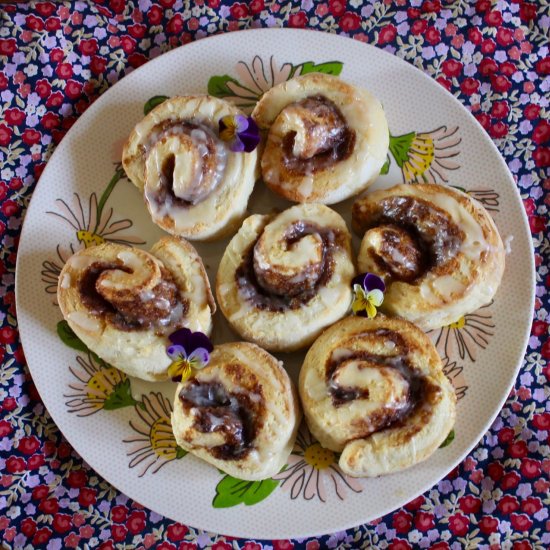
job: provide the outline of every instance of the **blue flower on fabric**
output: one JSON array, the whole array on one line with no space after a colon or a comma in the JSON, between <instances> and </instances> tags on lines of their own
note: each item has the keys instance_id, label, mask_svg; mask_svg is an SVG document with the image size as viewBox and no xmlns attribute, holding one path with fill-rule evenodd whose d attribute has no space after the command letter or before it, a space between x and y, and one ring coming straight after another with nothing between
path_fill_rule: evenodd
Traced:
<instances>
[{"instance_id":1,"label":"blue flower on fabric","mask_svg":"<svg viewBox=\"0 0 550 550\"><path fill-rule=\"evenodd\" d=\"M377 313L377 309L383 302L385 289L386 289L384 282L380 277L371 273L363 273L353 279L352 284L354 292L354 299L352 305L352 310L354 314L362 316L366 315L370 319L374 318Z\"/></svg>"},{"instance_id":2,"label":"blue flower on fabric","mask_svg":"<svg viewBox=\"0 0 550 550\"><path fill-rule=\"evenodd\" d=\"M185 327L168 336L172 344L165 349L172 362L168 369L168 373L173 381L185 381L192 375L192 371L204 368L208 363L210 359L210 354L213 350L213 346L208 337L201 332L193 332Z\"/></svg>"},{"instance_id":3,"label":"blue flower on fabric","mask_svg":"<svg viewBox=\"0 0 550 550\"><path fill-rule=\"evenodd\" d=\"M257 147L260 141L260 132L258 127L252 117L247 117L243 115L229 115L219 119L219 135L222 140L229 143L230 150L234 152L251 152Z\"/></svg>"}]
</instances>

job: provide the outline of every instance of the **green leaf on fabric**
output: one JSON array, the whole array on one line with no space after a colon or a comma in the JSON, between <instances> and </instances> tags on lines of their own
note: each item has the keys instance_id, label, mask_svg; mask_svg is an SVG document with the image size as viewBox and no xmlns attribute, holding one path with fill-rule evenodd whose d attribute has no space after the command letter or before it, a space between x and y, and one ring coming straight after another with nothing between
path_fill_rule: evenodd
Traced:
<instances>
[{"instance_id":1,"label":"green leaf on fabric","mask_svg":"<svg viewBox=\"0 0 550 550\"><path fill-rule=\"evenodd\" d=\"M248 506L256 504L267 498L275 489L278 486L279 482L275 480L269 479L261 481L248 481L240 480L226 474L216 487L216 494L212 503L214 508L226 508L235 506L240 504L244 504Z\"/></svg>"},{"instance_id":2,"label":"green leaf on fabric","mask_svg":"<svg viewBox=\"0 0 550 550\"><path fill-rule=\"evenodd\" d=\"M184 457L188 452L178 445L176 447L176 459L180 459Z\"/></svg>"},{"instance_id":3,"label":"green leaf on fabric","mask_svg":"<svg viewBox=\"0 0 550 550\"><path fill-rule=\"evenodd\" d=\"M130 379L126 379L122 382L118 383L115 387L113 392L108 396L103 405L103 410L114 410L129 406L135 406L138 402L133 397L131 393Z\"/></svg>"},{"instance_id":4,"label":"green leaf on fabric","mask_svg":"<svg viewBox=\"0 0 550 550\"><path fill-rule=\"evenodd\" d=\"M159 105L169 98L168 96L160 95L151 98L146 102L143 109L144 115L146 115L157 106Z\"/></svg>"},{"instance_id":5,"label":"green leaf on fabric","mask_svg":"<svg viewBox=\"0 0 550 550\"><path fill-rule=\"evenodd\" d=\"M234 93L227 87L227 83L230 82L239 85L239 82L227 75L223 75L219 76L213 76L209 79L207 89L209 95L221 98L234 95Z\"/></svg>"},{"instance_id":6,"label":"green leaf on fabric","mask_svg":"<svg viewBox=\"0 0 550 550\"><path fill-rule=\"evenodd\" d=\"M340 75L343 69L343 62L337 61L328 62L317 64L310 62L306 62L296 67L297 70L300 66L302 68L299 72L300 75L311 73L320 73L332 75L336 76Z\"/></svg>"},{"instance_id":7,"label":"green leaf on fabric","mask_svg":"<svg viewBox=\"0 0 550 550\"><path fill-rule=\"evenodd\" d=\"M416 135L415 131L410 133L399 136L393 136L390 134L389 146L389 150L391 154L394 158L399 167L402 168L405 162L408 160L409 156L408 154L413 141Z\"/></svg>"},{"instance_id":8,"label":"green leaf on fabric","mask_svg":"<svg viewBox=\"0 0 550 550\"><path fill-rule=\"evenodd\" d=\"M439 448L443 448L446 447L452 443L455 438L455 433L454 429L452 430L451 430L446 438L440 446Z\"/></svg>"},{"instance_id":9,"label":"green leaf on fabric","mask_svg":"<svg viewBox=\"0 0 550 550\"><path fill-rule=\"evenodd\" d=\"M71 328L66 320L63 320L57 323L57 332L60 338L64 344L71 348L81 352L89 352L88 348L78 337Z\"/></svg>"}]
</instances>

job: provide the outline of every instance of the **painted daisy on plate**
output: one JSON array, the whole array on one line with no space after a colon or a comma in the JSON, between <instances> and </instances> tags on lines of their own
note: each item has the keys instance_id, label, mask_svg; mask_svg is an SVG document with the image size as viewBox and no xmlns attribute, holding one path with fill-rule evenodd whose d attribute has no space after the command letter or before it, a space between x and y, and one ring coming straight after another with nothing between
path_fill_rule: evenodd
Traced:
<instances>
[{"instance_id":1,"label":"painted daisy on plate","mask_svg":"<svg viewBox=\"0 0 550 550\"><path fill-rule=\"evenodd\" d=\"M170 401L159 392L153 392L143 396L143 400L134 407L137 417L129 422L131 428L138 435L122 440L131 446L126 455L130 457L129 468L140 468L139 478L143 476L150 470L155 473L168 463L174 460L182 458L188 453L178 446L172 431L171 420L172 407Z\"/></svg>"},{"instance_id":2,"label":"painted daisy on plate","mask_svg":"<svg viewBox=\"0 0 550 550\"><path fill-rule=\"evenodd\" d=\"M336 453L322 447L312 436L304 423L301 424L294 449L288 460L287 468L272 478L281 482L280 487L285 490L289 491L292 500L302 497L306 500L317 498L323 502L327 501L327 491L332 489L340 500L344 500L349 492L360 493L363 489L361 480L349 477L343 474L338 466Z\"/></svg>"}]
</instances>

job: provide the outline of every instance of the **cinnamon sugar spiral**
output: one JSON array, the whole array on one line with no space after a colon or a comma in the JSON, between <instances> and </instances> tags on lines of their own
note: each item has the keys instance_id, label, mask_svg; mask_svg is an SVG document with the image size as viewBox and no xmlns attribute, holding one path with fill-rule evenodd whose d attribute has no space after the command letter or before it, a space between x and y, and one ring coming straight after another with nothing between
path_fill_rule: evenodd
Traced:
<instances>
[{"instance_id":1,"label":"cinnamon sugar spiral","mask_svg":"<svg viewBox=\"0 0 550 550\"><path fill-rule=\"evenodd\" d=\"M221 99L207 96L189 96L168 99L154 109L135 127L124 148L122 161L127 174L134 184L143 192L146 205L154 223L170 233L198 240L207 240L217 238L230 231L242 220L254 183L257 158L257 153L234 153L218 135L218 122L224 116L242 114L235 106Z\"/></svg>"},{"instance_id":2,"label":"cinnamon sugar spiral","mask_svg":"<svg viewBox=\"0 0 550 550\"><path fill-rule=\"evenodd\" d=\"M351 302L351 280L355 274L351 257L350 236L343 219L328 207L316 204L294 206L276 216L255 215L248 218L226 249L218 270L216 289L221 309L231 325L244 338L254 342L271 351L297 349L312 341L322 329L346 314Z\"/></svg>"},{"instance_id":3,"label":"cinnamon sugar spiral","mask_svg":"<svg viewBox=\"0 0 550 550\"><path fill-rule=\"evenodd\" d=\"M263 180L273 191L294 202L317 202L327 204L338 202L366 188L378 174L385 160L389 141L387 123L380 103L367 91L346 83L335 77L317 73L311 73L290 80L276 86L264 94L256 106L252 115L260 128L267 131L267 139L261 162Z\"/></svg>"},{"instance_id":4,"label":"cinnamon sugar spiral","mask_svg":"<svg viewBox=\"0 0 550 550\"><path fill-rule=\"evenodd\" d=\"M292 448L301 415L295 390L286 372L275 358L257 346L242 342L217 345L211 355L209 364L177 388L172 419L173 432L179 445L222 470L237 478L251 480L264 479L276 474L285 463Z\"/></svg>"},{"instance_id":5,"label":"cinnamon sugar spiral","mask_svg":"<svg viewBox=\"0 0 550 550\"><path fill-rule=\"evenodd\" d=\"M150 253L139 249L111 243L106 243L79 251L68 260L60 274L58 286L58 301L64 317L78 337L93 351L104 360L127 373L149 380L165 379L170 361L165 351L169 334L182 327L209 334L212 327L211 317L215 309L207 277L198 254L189 243L174 237L165 237L155 244Z\"/></svg>"},{"instance_id":6,"label":"cinnamon sugar spiral","mask_svg":"<svg viewBox=\"0 0 550 550\"><path fill-rule=\"evenodd\" d=\"M349 317L334 325L322 334L309 350L300 373L300 393L309 428L322 445L331 450L342 453L339 463L342 470L352 476L374 476L404 469L428 457L443 441L453 426L455 415L455 395L450 383L442 372L441 361L433 345L423 332L404 320L378 317L373 320L357 317Z\"/></svg>"},{"instance_id":7,"label":"cinnamon sugar spiral","mask_svg":"<svg viewBox=\"0 0 550 550\"><path fill-rule=\"evenodd\" d=\"M352 212L353 228L362 238L358 259L359 271L374 273L382 277L387 287L382 310L414 322L427 330L451 323L491 301L499 285L504 267L504 248L494 222L483 206L467 195L455 189L435 184L397 185L389 189L372 192L354 202Z\"/></svg>"}]
</instances>

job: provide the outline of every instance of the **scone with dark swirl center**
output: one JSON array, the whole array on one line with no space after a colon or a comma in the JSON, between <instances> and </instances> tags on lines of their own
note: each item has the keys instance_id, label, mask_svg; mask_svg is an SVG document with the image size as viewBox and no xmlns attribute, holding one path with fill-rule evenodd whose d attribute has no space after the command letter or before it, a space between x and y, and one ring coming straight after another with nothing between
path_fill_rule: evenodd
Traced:
<instances>
[{"instance_id":1,"label":"scone with dark swirl center","mask_svg":"<svg viewBox=\"0 0 550 550\"><path fill-rule=\"evenodd\" d=\"M370 477L400 471L426 459L441 445L454 425L456 396L452 387L442 370L441 360L429 338L418 327L401 319L378 316L374 319L349 317L330 327L317 339L308 352L300 373L299 389L306 420L312 433L324 447L340 453L339 466L346 474L358 477Z\"/></svg>"},{"instance_id":2,"label":"scone with dark swirl center","mask_svg":"<svg viewBox=\"0 0 550 550\"><path fill-rule=\"evenodd\" d=\"M344 221L337 213L324 205L305 204L292 207L276 216L254 215L246 219L238 232L228 245L219 266L216 284L216 292L221 309L230 324L244 339L254 342L270 351L290 351L309 345L323 329L344 316L349 309L352 297L351 286L354 270L351 253L351 237Z\"/></svg>"},{"instance_id":3,"label":"scone with dark swirl center","mask_svg":"<svg viewBox=\"0 0 550 550\"><path fill-rule=\"evenodd\" d=\"M236 478L248 480L258 480L268 478L278 473L285 463L293 447L301 414L295 389L282 365L271 355L254 344L239 342L216 346L210 357L209 364L177 388L172 417L172 426L176 440L181 447Z\"/></svg>"},{"instance_id":4,"label":"scone with dark swirl center","mask_svg":"<svg viewBox=\"0 0 550 550\"><path fill-rule=\"evenodd\" d=\"M193 247L181 238L165 237L158 241L149 253L139 249L112 243L107 243L79 251L68 260L60 274L58 286L58 301L64 317L78 337L101 358L128 374L147 380L167 380L170 361L165 349L169 343L167 335L182 327L210 335L215 307L208 280L202 261Z\"/></svg>"},{"instance_id":5,"label":"scone with dark swirl center","mask_svg":"<svg viewBox=\"0 0 550 550\"><path fill-rule=\"evenodd\" d=\"M504 271L505 255L503 243L493 220L481 204L463 192L449 187L433 184L401 185L371 192L355 201L352 212L353 228L363 237L358 257L359 271L373 273L383 278L387 289L381 309L389 314L401 316L427 330L447 325L489 303L497 291Z\"/></svg>"}]
</instances>

